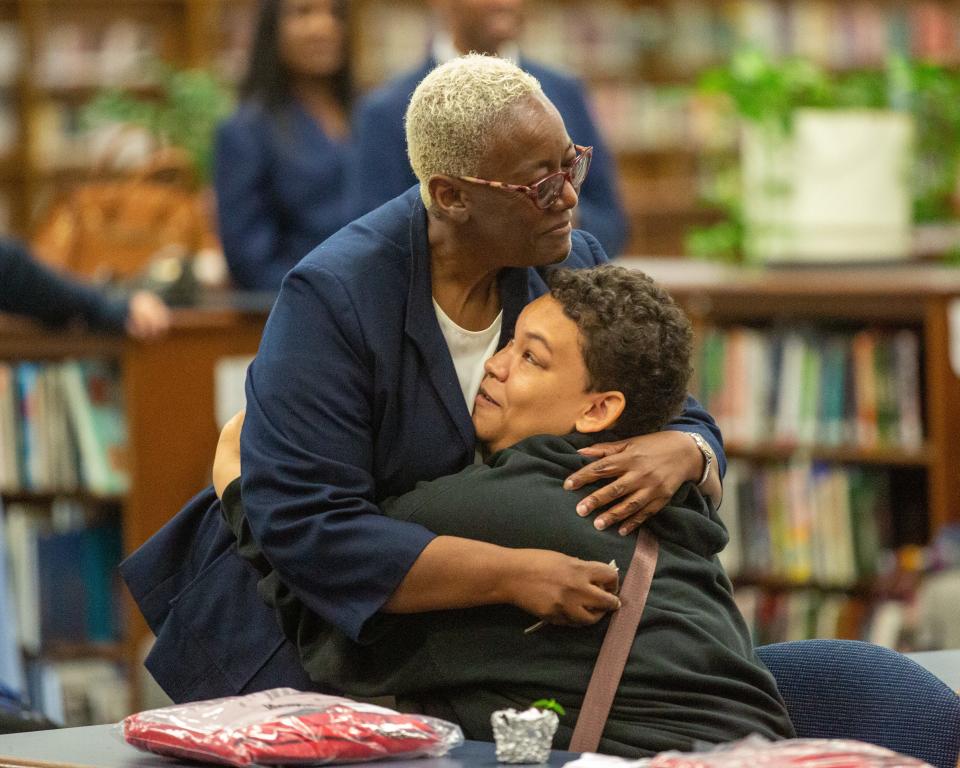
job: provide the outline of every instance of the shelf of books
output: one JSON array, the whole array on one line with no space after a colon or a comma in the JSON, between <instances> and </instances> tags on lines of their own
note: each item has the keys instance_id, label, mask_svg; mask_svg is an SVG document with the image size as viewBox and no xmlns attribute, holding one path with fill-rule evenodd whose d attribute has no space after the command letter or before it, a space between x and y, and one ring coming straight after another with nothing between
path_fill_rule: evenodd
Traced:
<instances>
[{"instance_id":1,"label":"shelf of books","mask_svg":"<svg viewBox=\"0 0 960 768\"><path fill-rule=\"evenodd\" d=\"M215 368L224 361L246 359L256 351L266 311L219 309L177 311L169 336L151 345L72 330L53 331L5 318L0 323L0 599L0 613L6 622L0 641L0 681L20 691L55 722L71 725L116 721L138 706L138 662L148 630L127 602L116 568L120 560L160 528L190 497L209 483L209 472L217 437Z\"/></svg>"},{"instance_id":2,"label":"shelf of books","mask_svg":"<svg viewBox=\"0 0 960 768\"><path fill-rule=\"evenodd\" d=\"M10 583L3 593L14 605L3 605L1 613L10 624L23 657L7 654L12 663L0 675L5 683L26 692L30 701L57 723L72 724L112 720L128 706L129 696L121 649L120 596L116 568L121 556L121 508L130 481L126 465L126 428L120 376L115 358L53 358L39 357L0 361L0 496L4 513L0 532Z\"/></svg>"},{"instance_id":3,"label":"shelf of books","mask_svg":"<svg viewBox=\"0 0 960 768\"><path fill-rule=\"evenodd\" d=\"M107 137L89 129L81 118L83 106L102 89L116 87L147 95L157 90L156 60L180 66L210 66L229 79L234 79L242 63L248 37L252 0L0 0L0 233L28 237L39 215L66 187L92 174L91 162Z\"/></svg>"},{"instance_id":4,"label":"shelf of books","mask_svg":"<svg viewBox=\"0 0 960 768\"><path fill-rule=\"evenodd\" d=\"M722 558L737 587L736 595L761 642L808 637L853 637L902 648L915 644L918 618L912 608L927 576L946 564L935 555L943 540L957 537L960 451L953 436L960 425L955 403L960 402L960 363L955 350L960 327L960 275L937 268L806 269L750 270L687 263L685 271L658 260L623 260L658 277L685 306L696 325L695 394L719 422L730 462L720 511L731 537Z\"/></svg>"},{"instance_id":5,"label":"shelf of books","mask_svg":"<svg viewBox=\"0 0 960 768\"><path fill-rule=\"evenodd\" d=\"M726 60L735 48L746 42L780 55L798 54L836 70L881 68L890 53L901 52L943 63L960 63L960 37L956 34L959 0L882 0L852 4L838 0L590 0L529 0L521 49L525 55L583 78L601 130L619 161L622 197L633 226L627 253L674 256L682 252L688 227L716 220L718 213L702 207L700 190L709 187L711 171L703 155L732 150L736 141L736 124L715 102L694 94L691 87L703 69ZM158 58L175 64L208 66L229 82L236 82L245 67L256 2L245 0L0 0L0 231L26 236L38 215L69 179L50 177L96 147L97 137L86 132L79 117L87 97L106 85L149 90L152 61ZM428 0L356 0L350 7L355 80L361 93L419 62L426 51L433 25Z\"/></svg>"},{"instance_id":6,"label":"shelf of books","mask_svg":"<svg viewBox=\"0 0 960 768\"><path fill-rule=\"evenodd\" d=\"M256 0L217 0L200 6L194 14L193 30L199 36L193 48L199 52L197 62L209 67L227 83L237 83L245 72L252 43L257 5Z\"/></svg>"},{"instance_id":7,"label":"shelf of books","mask_svg":"<svg viewBox=\"0 0 960 768\"><path fill-rule=\"evenodd\" d=\"M960 63L960 37L956 34L960 4L955 0L883 0L853 3L838 0L532 0L526 4L526 25L520 48L525 56L574 74L584 80L600 129L618 160L623 201L633 227L626 253L674 256L684 252L684 234L690 226L715 220L718 214L702 207L700 190L708 185L711 171L701 160L705 153L729 152L736 144L737 125L715 102L693 93L692 85L706 68L728 60L733 49L748 43L777 55L799 55L833 70L882 69L889 55L897 52L947 64ZM420 62L431 32L429 3L424 0L360 0L353 4L356 80L364 90Z\"/></svg>"}]
</instances>

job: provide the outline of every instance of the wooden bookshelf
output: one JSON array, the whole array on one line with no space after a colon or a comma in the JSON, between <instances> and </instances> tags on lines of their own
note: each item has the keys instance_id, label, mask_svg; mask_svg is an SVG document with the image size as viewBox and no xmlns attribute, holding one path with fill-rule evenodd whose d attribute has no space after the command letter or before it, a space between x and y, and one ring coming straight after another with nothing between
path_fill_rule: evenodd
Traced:
<instances>
[{"instance_id":1,"label":"wooden bookshelf","mask_svg":"<svg viewBox=\"0 0 960 768\"><path fill-rule=\"evenodd\" d=\"M530 58L578 76L585 82L598 124L618 162L622 200L632 227L626 254L672 256L684 253L687 230L719 220L720 212L703 208L699 201L699 189L708 185L712 171L704 156L730 153L737 144L737 122L705 107L706 101L688 92L704 69L727 62L734 48L746 42L777 54L805 56L830 71L881 70L890 53L898 52L948 64L960 61L960 46L954 33L960 5L956 0L885 0L856 4L835 0L772 0L732 4L716 0L675 3L668 0L610 0L601 4L584 0L530 0L526 4L526 29L519 48ZM430 8L427 0L357 0L351 8L355 18L353 41L357 78L361 89L369 88L422 60L430 30Z\"/></svg>"},{"instance_id":2,"label":"wooden bookshelf","mask_svg":"<svg viewBox=\"0 0 960 768\"><path fill-rule=\"evenodd\" d=\"M725 453L732 458L740 458L756 461L782 461L801 456L812 461L845 464L861 464L894 467L927 467L931 462L931 451L927 446L914 450L891 448L882 448L868 449L856 447L841 447L813 444L764 442L751 444L734 443L727 440L725 444Z\"/></svg>"},{"instance_id":3,"label":"wooden bookshelf","mask_svg":"<svg viewBox=\"0 0 960 768\"><path fill-rule=\"evenodd\" d=\"M69 661L88 658L103 659L122 664L127 663L126 650L122 644L116 643L71 643L69 644L55 644L45 650L44 657L48 659Z\"/></svg>"},{"instance_id":4,"label":"wooden bookshelf","mask_svg":"<svg viewBox=\"0 0 960 768\"><path fill-rule=\"evenodd\" d=\"M914 265L855 268L788 268L754 270L703 263L631 258L617 262L642 269L661 281L686 308L699 332L709 325L753 324L790 326L811 324L824 328L847 328L877 325L889 328L910 327L919 331L923 352L921 376L924 446L918 451L805 448L764 444L748 447L732 446L731 455L758 460L780 460L807 451L815 458L844 463L914 467L925 471L929 500L929 520L932 533L960 519L960 442L955 439L960 430L960 374L950 366L950 317L960 309L960 270Z\"/></svg>"},{"instance_id":5,"label":"wooden bookshelf","mask_svg":"<svg viewBox=\"0 0 960 768\"><path fill-rule=\"evenodd\" d=\"M702 162L705 149L733 148L737 129L731 121L706 119L699 101L670 95L671 89L690 87L705 68L726 60L735 45L746 40L772 52L803 55L832 70L881 69L891 48L946 63L960 62L960 45L939 32L960 14L960 0L881 0L867 4L851 4L838 0L769 0L741 5L709 0L678 4L665 0L612 0L599 4L582 0L528 0L522 50L532 58L583 78L597 119L618 161L622 196L633 229L626 253L670 256L682 253L688 228L717 221L719 212L703 208L697 198L709 170ZM138 26L153 53L179 66L207 66L233 81L244 69L256 3L251 0L0 0L0 24L15 24L23 41L20 73L9 86L0 84L0 106L13 112L20 134L9 161L12 168L23 169L16 177L0 172L0 214L6 207L12 233L26 237L39 214L64 185L77 181L52 172L36 161L64 123L71 126L81 105L106 80L88 75L74 83L74 70L90 67L59 67L69 73L59 79L47 77L52 39L72 24L97 45L98 35L120 19ZM425 53L432 26L429 0L357 0L351 3L351 51L358 88L363 92L419 62ZM149 84L130 82L125 84L149 93ZM887 48L868 41L887 40ZM801 34L819 29L825 34Z\"/></svg>"},{"instance_id":6,"label":"wooden bookshelf","mask_svg":"<svg viewBox=\"0 0 960 768\"><path fill-rule=\"evenodd\" d=\"M107 359L117 364L122 384L128 440L127 448L130 484L127 494L105 496L77 490L3 493L5 502L45 505L61 495L95 506L119 507L124 554L129 554L172 517L192 495L209 484L210 469L219 432L215 418L214 368L221 358L255 353L270 304L258 301L241 309L232 309L229 301L216 307L174 311L173 325L165 339L147 344L75 330L55 331L0 315L0 361L15 362L26 360ZM92 657L123 662L129 671L138 670L142 641L151 634L131 601L125 597L122 636L120 644L80 643L52 648L44 657L54 661ZM134 694L129 710L138 708L137 673L128 675Z\"/></svg>"},{"instance_id":7,"label":"wooden bookshelf","mask_svg":"<svg viewBox=\"0 0 960 768\"><path fill-rule=\"evenodd\" d=\"M65 188L91 177L91 166L78 118L81 108L102 88L117 86L146 97L156 92L156 86L141 77L140 59L157 58L179 67L208 66L220 70L222 61L240 59L238 49L246 47L244 22L256 2L251 0L0 0L0 44L10 45L9 31L18 38L20 54L11 80L0 82L0 116L16 128L13 143L9 148L0 147L0 234L10 234L27 239L47 206ZM0 50L0 58L9 52Z\"/></svg>"},{"instance_id":8,"label":"wooden bookshelf","mask_svg":"<svg viewBox=\"0 0 960 768\"><path fill-rule=\"evenodd\" d=\"M771 578L762 574L745 573L737 577L737 587L757 587L769 592L787 592L803 589L824 593L833 593L853 596L870 601L881 599L908 599L912 584L897 584L881 585L871 581L862 581L847 585L839 585L812 581L802 582Z\"/></svg>"},{"instance_id":9,"label":"wooden bookshelf","mask_svg":"<svg viewBox=\"0 0 960 768\"><path fill-rule=\"evenodd\" d=\"M58 498L64 498L76 500L86 505L97 506L109 505L113 504L118 505L124 501L125 496L117 494L108 494L96 493L81 489L70 489L66 490L53 489L41 491L0 491L0 498L6 504L29 504L48 505Z\"/></svg>"},{"instance_id":10,"label":"wooden bookshelf","mask_svg":"<svg viewBox=\"0 0 960 768\"><path fill-rule=\"evenodd\" d=\"M788 494L797 492L788 472L870 472L867 482L885 489L877 526L888 538L882 546L909 549L928 544L945 526L960 522L960 442L955 439L960 427L960 371L951 362L951 342L955 350L960 297L960 272L929 265L880 266L853 268L779 268L760 271L706 263L658 259L620 259L622 265L642 269L666 286L685 308L693 321L699 348L710 329L744 328L781 333L796 329L842 335L864 329L878 329L885 334L907 329L919 339L918 373L922 440L910 449L889 445L866 447L858 444L824 445L779 441L769 434L748 442L726 442L727 457L740 464L740 474L763 493ZM792 590L844 591L866 602L859 620L868 621L872 608L887 600L900 601L919 583L918 562L904 566L898 554L898 575L885 574L878 580L864 580L855 567L839 585L810 578L788 578L782 568L803 544L777 538L785 523L814 547L823 518L806 506L796 513L769 507L767 520L756 527L740 519L741 535L757 541L771 540L774 557L781 557L773 573L759 572L745 544L736 581L738 588L758 589L764 595ZM753 510L757 504L781 504L786 496L751 498L744 509ZM851 516L848 552L859 547L856 517ZM735 495L732 509L719 509L723 518L740 514ZM852 619L844 624L844 633L857 625ZM728 475L727 494L731 493L732 475ZM815 483L817 474L799 482ZM770 639L761 628L758 636Z\"/></svg>"},{"instance_id":11,"label":"wooden bookshelf","mask_svg":"<svg viewBox=\"0 0 960 768\"><path fill-rule=\"evenodd\" d=\"M219 431L214 418L214 365L222 357L255 354L269 307L259 311L204 310L180 310L175 312L173 327L168 337L155 344L127 344L121 362L130 439L131 489L126 501L124 537L125 551L130 552L141 544L170 518L194 494L207 485Z\"/></svg>"}]
</instances>

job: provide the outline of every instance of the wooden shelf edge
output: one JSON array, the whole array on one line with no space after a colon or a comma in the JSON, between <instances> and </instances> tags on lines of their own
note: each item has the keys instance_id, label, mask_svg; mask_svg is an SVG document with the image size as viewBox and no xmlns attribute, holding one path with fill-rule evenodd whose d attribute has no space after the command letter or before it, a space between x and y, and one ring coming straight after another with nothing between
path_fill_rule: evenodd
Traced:
<instances>
[{"instance_id":1,"label":"wooden shelf edge","mask_svg":"<svg viewBox=\"0 0 960 768\"><path fill-rule=\"evenodd\" d=\"M890 577L860 580L847 584L825 583L808 580L804 581L796 581L781 577L766 576L761 574L740 574L730 577L735 589L748 588L756 588L771 592L789 592L806 590L831 594L841 594L873 600L890 599L905 599L911 594L913 585L909 583L891 582Z\"/></svg>"},{"instance_id":2,"label":"wooden shelf edge","mask_svg":"<svg viewBox=\"0 0 960 768\"><path fill-rule=\"evenodd\" d=\"M126 664L128 660L125 646L120 641L99 642L92 641L88 642L51 643L40 650L39 654L29 654L29 658L44 661L68 661L92 659L101 659L121 664Z\"/></svg>"},{"instance_id":3,"label":"wooden shelf edge","mask_svg":"<svg viewBox=\"0 0 960 768\"><path fill-rule=\"evenodd\" d=\"M726 457L762 461L782 461L800 458L821 462L882 465L920 468L927 467L931 461L931 453L927 444L916 450L909 450L894 448L882 448L870 449L851 446L838 447L814 445L763 443L752 445L729 443L725 446Z\"/></svg>"},{"instance_id":4,"label":"wooden shelf edge","mask_svg":"<svg viewBox=\"0 0 960 768\"><path fill-rule=\"evenodd\" d=\"M92 357L118 359L122 357L126 341L124 337L92 332L79 327L62 329L46 327L30 320L0 313L0 362L17 362L25 360L53 360Z\"/></svg>"},{"instance_id":5,"label":"wooden shelf edge","mask_svg":"<svg viewBox=\"0 0 960 768\"><path fill-rule=\"evenodd\" d=\"M0 489L0 498L6 504L50 504L54 499L63 498L99 505L113 504L118 505L123 504L126 498L125 494L103 494L81 489L67 490L8 490Z\"/></svg>"}]
</instances>

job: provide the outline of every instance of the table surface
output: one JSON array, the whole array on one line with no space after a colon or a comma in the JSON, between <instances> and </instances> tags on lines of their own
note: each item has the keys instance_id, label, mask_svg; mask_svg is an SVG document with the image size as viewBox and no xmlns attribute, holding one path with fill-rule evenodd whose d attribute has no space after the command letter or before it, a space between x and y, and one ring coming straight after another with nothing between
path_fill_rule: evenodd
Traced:
<instances>
[{"instance_id":1,"label":"table surface","mask_svg":"<svg viewBox=\"0 0 960 768\"><path fill-rule=\"evenodd\" d=\"M5 768L4 758L15 758L19 760L34 760L78 766L94 766L98 768L169 768L178 764L169 759L141 752L123 742L118 730L112 724L75 728L0 735L0 768ZM445 757L427 760L389 761L389 768L490 768L497 765L493 743L468 741ZM935 674L954 690L960 691L960 649L907 654L909 657ZM572 752L556 751L551 754L549 767L558 768L578 756Z\"/></svg>"},{"instance_id":2,"label":"table surface","mask_svg":"<svg viewBox=\"0 0 960 768\"><path fill-rule=\"evenodd\" d=\"M0 768L5 768L4 758L41 761L48 763L58 763L70 766L89 766L97 768L171 768L179 764L188 764L139 751L125 743L113 724L0 735ZM493 743L469 741L443 758L408 760L396 760L377 764L393 768L491 768L498 765ZM548 765L557 768L576 757L576 753L556 751L551 754Z\"/></svg>"}]
</instances>

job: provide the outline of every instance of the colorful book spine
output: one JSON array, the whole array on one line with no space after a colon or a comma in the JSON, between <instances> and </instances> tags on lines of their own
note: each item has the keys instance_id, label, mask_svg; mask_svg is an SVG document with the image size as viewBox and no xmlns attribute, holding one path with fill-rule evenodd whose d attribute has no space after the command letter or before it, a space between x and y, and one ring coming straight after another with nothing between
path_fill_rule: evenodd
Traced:
<instances>
[{"instance_id":1,"label":"colorful book spine","mask_svg":"<svg viewBox=\"0 0 960 768\"><path fill-rule=\"evenodd\" d=\"M796 460L786 464L757 465L733 459L725 486L734 488L720 509L730 536L732 576L742 575L772 579L799 585L811 584L832 587L850 587L872 579L878 573L881 556L892 547L890 475L887 471Z\"/></svg>"},{"instance_id":2,"label":"colorful book spine","mask_svg":"<svg viewBox=\"0 0 960 768\"><path fill-rule=\"evenodd\" d=\"M917 332L909 328L893 332L866 328L849 334L821 333L807 330L761 330L737 327L708 329L697 349L695 387L702 404L713 414L731 448L771 445L869 450L892 449L908 452L920 450L924 443L920 383L921 352Z\"/></svg>"}]
</instances>

